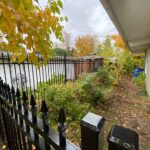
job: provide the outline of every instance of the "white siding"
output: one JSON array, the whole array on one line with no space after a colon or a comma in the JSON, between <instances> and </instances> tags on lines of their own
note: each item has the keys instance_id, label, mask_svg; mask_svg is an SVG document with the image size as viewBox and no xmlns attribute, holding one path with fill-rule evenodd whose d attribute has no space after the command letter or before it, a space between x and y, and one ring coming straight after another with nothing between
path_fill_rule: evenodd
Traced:
<instances>
[{"instance_id":1,"label":"white siding","mask_svg":"<svg viewBox=\"0 0 150 150\"><path fill-rule=\"evenodd\" d=\"M145 67L146 77L146 87L148 95L150 96L150 48L149 48L146 53Z\"/></svg>"}]
</instances>

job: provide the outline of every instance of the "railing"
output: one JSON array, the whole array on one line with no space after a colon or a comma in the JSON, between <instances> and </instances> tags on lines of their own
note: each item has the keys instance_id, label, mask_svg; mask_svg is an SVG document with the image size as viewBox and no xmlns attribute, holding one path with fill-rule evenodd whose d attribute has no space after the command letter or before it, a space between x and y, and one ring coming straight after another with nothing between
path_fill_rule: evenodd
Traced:
<instances>
[{"instance_id":1,"label":"railing","mask_svg":"<svg viewBox=\"0 0 150 150\"><path fill-rule=\"evenodd\" d=\"M66 57L62 58L56 58L50 59L47 66L42 65L40 68L36 68L30 63L26 59L26 61L20 64L16 63L11 63L10 60L9 55L4 57L3 52L2 55L0 65L2 65L0 69L3 69L4 73L1 72L0 85L0 135L6 145L8 150L34 150L32 149L41 150L80 150L78 149L87 150L103 150L103 143L104 125L105 119L102 117L92 113L88 113L81 121L81 142L80 147L78 147L66 139L66 123L65 110L61 107L58 116L58 131L53 130L49 125L48 114L49 114L47 106L44 100L42 101L41 108L41 114L39 119L38 115L36 101L34 95L35 90L37 85L43 82L51 83L53 79L53 83L65 83L68 79L68 73L70 69L66 66L72 65L74 69L79 71L73 71L73 77L77 77L76 74L78 75L85 71L89 72L94 71L103 63L99 60L95 61L91 60L92 63L88 63L84 61L74 60ZM114 126L111 130L108 137L109 146L109 150L138 150L138 135L133 131L118 126ZM57 78L56 79L51 77L56 74ZM27 88L31 88L29 93ZM58 68L57 72L54 68ZM91 68L91 64L93 65ZM40 62L40 56L39 59Z\"/></svg>"},{"instance_id":2,"label":"railing","mask_svg":"<svg viewBox=\"0 0 150 150\"><path fill-rule=\"evenodd\" d=\"M7 146L7 150L30 150L34 149L41 150L79 150L80 148L76 146L72 143L67 140L65 136L66 134L66 127L65 120L66 122L65 112L63 108L60 109L58 117L58 132L54 131L49 125L48 120L48 109L44 100L42 101L41 110L41 120L37 116L37 109L35 100L32 94L29 101L26 95L26 92L20 93L19 89L15 92L13 87L10 89L9 85L4 83L0 79L0 135ZM99 135L101 135L103 135L104 118L94 114L88 113L81 122L81 150L98 150L99 144ZM101 140L103 137L101 136Z\"/></svg>"},{"instance_id":3,"label":"railing","mask_svg":"<svg viewBox=\"0 0 150 150\"><path fill-rule=\"evenodd\" d=\"M48 109L44 100L42 101L41 110L41 120L37 116L37 111L36 102L32 94L29 102L25 92L23 92L21 96L19 89L15 92L13 87L10 89L9 85L4 83L0 78L0 136L2 137L3 141L6 145L8 150L34 150L32 149L41 150L80 150L80 148L76 146L72 143L67 140L65 134L66 136L66 127L65 120L66 122L65 112L63 108L60 109L58 117L58 132L54 131L49 125L48 120ZM88 113L81 121L81 150L103 150L103 144L104 124L105 120L103 117L96 115L92 113ZM112 128L108 136L109 147L107 148L110 150L139 150L139 138L137 133L131 130L116 125L112 127Z\"/></svg>"},{"instance_id":4,"label":"railing","mask_svg":"<svg viewBox=\"0 0 150 150\"><path fill-rule=\"evenodd\" d=\"M31 92L35 92L36 89L38 85L44 82L46 82L49 84L55 83L57 84L64 83L68 81L73 81L77 79L82 73L86 73L96 71L101 65L102 67L102 59L100 58L80 58L59 57L54 57L49 59L46 65L44 65L42 61L42 57L38 56L38 61L41 66L42 67L36 67L31 63L30 62L28 57L28 55L26 60L20 64L16 62L11 62L10 56L11 55L5 52L1 52L3 53L0 53L0 68L1 72L0 76L4 81L6 83L15 88L15 89L20 88L24 91L30 91L30 94L34 94Z\"/></svg>"}]
</instances>

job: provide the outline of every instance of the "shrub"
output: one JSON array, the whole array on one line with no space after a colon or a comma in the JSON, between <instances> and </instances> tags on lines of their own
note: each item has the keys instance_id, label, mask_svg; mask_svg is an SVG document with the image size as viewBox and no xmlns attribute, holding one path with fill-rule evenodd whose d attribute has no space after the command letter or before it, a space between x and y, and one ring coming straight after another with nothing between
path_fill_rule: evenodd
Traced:
<instances>
[{"instance_id":1,"label":"shrub","mask_svg":"<svg viewBox=\"0 0 150 150\"><path fill-rule=\"evenodd\" d=\"M74 82L68 82L65 84L53 84L49 85L46 83L41 84L38 88L37 91L37 95L38 93L40 97L45 99L50 109L51 115L51 119L52 117L54 121L56 121L59 109L59 108L63 107L65 108L68 120L74 120L78 121L89 111L92 106L95 106L105 100L105 95L103 94L106 88L107 86L107 88L111 85L110 78L108 72L104 69L103 68L97 72L93 73L85 74L80 77L80 79ZM54 78L58 78L55 75L52 79L52 82Z\"/></svg>"},{"instance_id":2,"label":"shrub","mask_svg":"<svg viewBox=\"0 0 150 150\"><path fill-rule=\"evenodd\" d=\"M94 87L92 91L91 92L91 102L94 106L98 104L98 102L103 102L104 100L104 94L102 93L102 89L99 87Z\"/></svg>"},{"instance_id":3,"label":"shrub","mask_svg":"<svg viewBox=\"0 0 150 150\"><path fill-rule=\"evenodd\" d=\"M59 108L64 107L66 111L67 116L71 119L73 120L77 120L79 121L88 111L90 107L90 105L84 101L84 104L83 102L83 98L84 100L86 99L84 91L82 89L81 84L69 82L65 84L56 85L58 84L47 85L49 84L43 84L37 88L37 94L38 94L46 100L51 112L54 114L50 116L56 121L58 113Z\"/></svg>"},{"instance_id":4,"label":"shrub","mask_svg":"<svg viewBox=\"0 0 150 150\"><path fill-rule=\"evenodd\" d=\"M129 54L123 55L124 59L123 68L123 73L129 75L131 75L135 67L136 67L134 62L134 58L132 54L130 52Z\"/></svg>"},{"instance_id":5,"label":"shrub","mask_svg":"<svg viewBox=\"0 0 150 150\"><path fill-rule=\"evenodd\" d=\"M104 62L103 69L104 67L106 71L109 75L109 78L111 82L112 85L118 85L119 82L121 78L121 69L122 71L120 63L118 64L116 61L112 62L109 60L104 60Z\"/></svg>"},{"instance_id":6,"label":"shrub","mask_svg":"<svg viewBox=\"0 0 150 150\"><path fill-rule=\"evenodd\" d=\"M65 49L60 48L57 48L53 49L53 50L56 56L71 56L72 55L71 52Z\"/></svg>"},{"instance_id":7,"label":"shrub","mask_svg":"<svg viewBox=\"0 0 150 150\"><path fill-rule=\"evenodd\" d=\"M64 82L65 78L64 74L60 74L58 75L54 74L50 80L49 79L48 83L53 84L54 84L58 81L60 81L60 80Z\"/></svg>"},{"instance_id":8,"label":"shrub","mask_svg":"<svg viewBox=\"0 0 150 150\"><path fill-rule=\"evenodd\" d=\"M139 73L138 77L134 78L133 77L133 82L138 86L145 89L145 74L143 73Z\"/></svg>"},{"instance_id":9,"label":"shrub","mask_svg":"<svg viewBox=\"0 0 150 150\"><path fill-rule=\"evenodd\" d=\"M93 105L95 105L99 103L99 102L103 102L105 99L105 97L103 93L105 89L110 87L111 86L112 86L111 80L109 74L107 70L103 68L101 68L95 73L85 74L81 76L81 78L77 81L81 84L82 88L84 91L86 95L86 101Z\"/></svg>"},{"instance_id":10,"label":"shrub","mask_svg":"<svg viewBox=\"0 0 150 150\"><path fill-rule=\"evenodd\" d=\"M112 86L112 83L109 72L104 68L100 68L97 72L95 78L95 83L97 86L108 87Z\"/></svg>"}]
</instances>

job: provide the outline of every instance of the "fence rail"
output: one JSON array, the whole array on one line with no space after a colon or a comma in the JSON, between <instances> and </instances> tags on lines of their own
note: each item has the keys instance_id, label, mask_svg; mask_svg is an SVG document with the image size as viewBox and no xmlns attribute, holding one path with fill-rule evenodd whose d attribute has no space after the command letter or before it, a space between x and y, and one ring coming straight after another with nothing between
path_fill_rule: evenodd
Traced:
<instances>
[{"instance_id":1,"label":"fence rail","mask_svg":"<svg viewBox=\"0 0 150 150\"><path fill-rule=\"evenodd\" d=\"M48 109L46 104L44 100L42 101L41 108L41 120L37 116L37 111L36 102L32 94L29 101L25 91L21 94L18 88L16 92L13 87L10 89L9 85L5 83L0 79L0 126L1 130L0 131L0 135L7 146L7 150L30 150L34 149L39 150L80 150L80 148L76 146L72 143L66 139L66 127L65 120L66 122L65 112L63 108L60 109L58 117L58 132L54 131L49 125L48 116ZM81 146L82 150L91 150L92 146L94 148L92 150L97 150L99 143L97 139L100 132L103 132L102 128L97 128L101 121L104 125L104 118L98 116L93 114L89 114L81 121ZM85 138L87 133L93 133L88 138L89 140L95 138L93 142L86 144L87 138Z\"/></svg>"},{"instance_id":2,"label":"fence rail","mask_svg":"<svg viewBox=\"0 0 150 150\"><path fill-rule=\"evenodd\" d=\"M67 150L77 150L78 148L74 145L67 141L65 137L63 136L65 132L66 127L65 124L65 114L63 108L60 111L58 119L59 127L59 133L58 133L50 128L49 129L48 118L48 109L46 105L45 101L42 101L41 111L42 115L42 119L38 119L37 117L36 110L36 103L33 96L31 96L30 104L31 108L29 112L29 103L25 91L21 99L19 90L15 93L13 87L10 92L10 90L9 85L5 84L3 84L1 80L0 82L0 99L1 107L0 105L1 115L2 120L1 118L0 126L2 126L1 134L4 140L8 139L7 140L7 146L9 149L16 150L30 150L35 147L37 149L47 149L45 150L52 149L61 150L65 148Z\"/></svg>"},{"instance_id":3,"label":"fence rail","mask_svg":"<svg viewBox=\"0 0 150 150\"><path fill-rule=\"evenodd\" d=\"M100 58L93 58L95 59L87 58L81 58L79 59L75 58L63 57L58 57L50 58L45 66L43 63L43 61L42 57L38 56L38 61L41 66L42 67L36 67L31 63L30 62L28 56L27 58L24 62L20 63L20 64L16 62L12 62L10 58L10 54L6 53L7 52L3 52L1 53L0 54L0 67L1 73L0 77L4 80L4 82L15 88L15 89L20 88L24 91L30 91L30 94L34 94L31 92L35 92L36 89L38 85L44 82L46 82L49 84L55 83L58 84L67 82L68 80L73 81L77 79L82 73L86 73L96 71L101 65L102 67L102 59Z\"/></svg>"},{"instance_id":4,"label":"fence rail","mask_svg":"<svg viewBox=\"0 0 150 150\"><path fill-rule=\"evenodd\" d=\"M74 60L66 57L62 58L56 58L50 59L47 66L42 65L42 68L36 68L30 63L26 59L26 61L20 64L16 63L11 63L10 60L9 55L4 56L3 52L0 60L0 64L3 70L1 73L0 82L0 135L6 145L8 150L81 150L103 150L103 143L104 125L105 119L102 117L92 113L88 113L81 121L81 147L78 147L66 139L66 123L65 110L61 107L58 114L58 132L52 129L49 125L49 121L48 116L49 114L47 106L44 100L42 100L40 112L41 112L41 118L38 117L37 113L37 109L36 101L34 96L34 92L38 83L46 82L51 84L52 79L54 83L65 83L68 79L68 72L71 73L67 66L71 64L71 68L74 68L73 73L74 77L86 71L87 72L95 71L98 67L102 65L102 61L99 60L91 61L92 63L87 62L78 60ZM115 125L111 130L108 137L109 146L108 149L111 150L139 150L138 139L138 134L128 129ZM13 72L14 74L14 81L16 84L13 83ZM57 78L52 78L56 74ZM27 88L30 88L30 92L28 92ZM58 68L57 72L54 68ZM22 77L22 73L25 75ZM25 82L21 81L24 79ZM20 80L18 79L20 76ZM75 78L71 79L74 80Z\"/></svg>"}]
</instances>

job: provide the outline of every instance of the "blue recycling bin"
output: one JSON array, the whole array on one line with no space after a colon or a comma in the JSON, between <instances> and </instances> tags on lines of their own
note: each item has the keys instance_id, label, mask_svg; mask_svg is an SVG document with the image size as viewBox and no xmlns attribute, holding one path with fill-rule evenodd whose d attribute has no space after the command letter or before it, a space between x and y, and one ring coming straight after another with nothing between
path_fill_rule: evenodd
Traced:
<instances>
[{"instance_id":1,"label":"blue recycling bin","mask_svg":"<svg viewBox=\"0 0 150 150\"><path fill-rule=\"evenodd\" d=\"M138 77L138 76L140 72L144 72L144 69L140 68L135 68L133 73L133 77L136 77L134 78Z\"/></svg>"}]
</instances>

